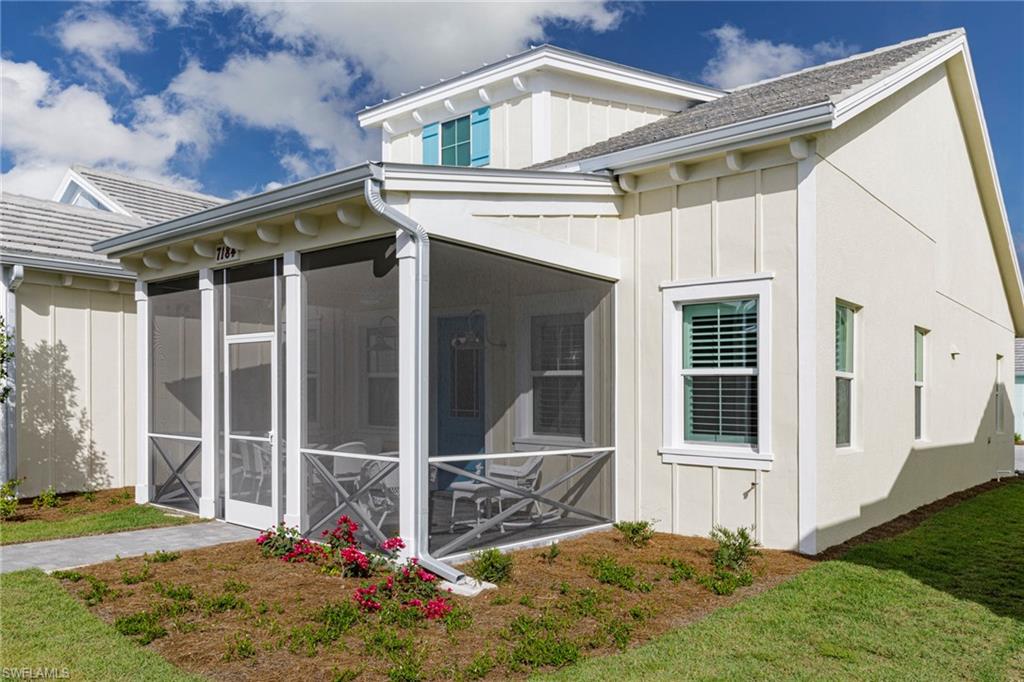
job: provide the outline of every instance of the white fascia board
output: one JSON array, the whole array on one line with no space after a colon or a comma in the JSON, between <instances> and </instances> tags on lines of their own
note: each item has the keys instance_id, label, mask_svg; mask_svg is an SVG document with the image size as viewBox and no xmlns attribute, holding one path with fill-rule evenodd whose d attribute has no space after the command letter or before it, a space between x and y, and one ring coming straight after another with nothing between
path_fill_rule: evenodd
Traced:
<instances>
[{"instance_id":1,"label":"white fascia board","mask_svg":"<svg viewBox=\"0 0 1024 682\"><path fill-rule=\"evenodd\" d=\"M108 265L83 263L65 259L4 253L0 257L0 264L15 264L34 269L52 272L89 276L104 279L117 279L127 281L136 279L134 275L115 263Z\"/></svg>"},{"instance_id":2,"label":"white fascia board","mask_svg":"<svg viewBox=\"0 0 1024 682\"><path fill-rule=\"evenodd\" d=\"M546 46L476 71L395 99L363 111L356 116L361 127L380 126L385 121L397 116L410 115L413 110L456 96L468 91L474 92L531 71L542 69L551 69L614 83L626 87L638 88L692 100L709 101L725 95L724 91L689 83L668 77Z\"/></svg>"},{"instance_id":3,"label":"white fascia board","mask_svg":"<svg viewBox=\"0 0 1024 682\"><path fill-rule=\"evenodd\" d=\"M834 127L838 126L891 95L956 54L962 52L967 42L963 35L924 55L919 59L847 97L835 100L835 120Z\"/></svg>"},{"instance_id":4,"label":"white fascia board","mask_svg":"<svg viewBox=\"0 0 1024 682\"><path fill-rule=\"evenodd\" d=\"M66 172L62 180L52 198L52 200L62 204L61 200L69 185L73 183L77 185L105 208L110 211L120 215L134 217L130 212L111 199L100 190L73 169L69 168Z\"/></svg>"},{"instance_id":5,"label":"white fascia board","mask_svg":"<svg viewBox=\"0 0 1024 682\"><path fill-rule=\"evenodd\" d=\"M804 107L712 129L572 162L546 170L557 170L584 172L593 172L605 169L632 170L666 159L699 152L706 152L728 146L734 146L772 137L805 134L832 127L833 105L830 101Z\"/></svg>"},{"instance_id":6,"label":"white fascia board","mask_svg":"<svg viewBox=\"0 0 1024 682\"><path fill-rule=\"evenodd\" d=\"M612 197L622 194L611 177L605 174L576 174L561 172L505 169L461 168L454 167L384 163L384 188L389 191L413 191L454 193L461 192L474 193L564 195Z\"/></svg>"}]
</instances>

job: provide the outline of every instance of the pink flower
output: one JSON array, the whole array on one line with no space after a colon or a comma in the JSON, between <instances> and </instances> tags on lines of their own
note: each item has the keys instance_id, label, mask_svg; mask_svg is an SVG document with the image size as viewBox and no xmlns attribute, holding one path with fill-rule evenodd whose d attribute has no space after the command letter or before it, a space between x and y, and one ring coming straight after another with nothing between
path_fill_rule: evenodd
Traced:
<instances>
[{"instance_id":1,"label":"pink flower","mask_svg":"<svg viewBox=\"0 0 1024 682\"><path fill-rule=\"evenodd\" d=\"M447 599L440 597L429 600L424 608L424 613L427 619L434 619L444 617L452 611L452 606Z\"/></svg>"}]
</instances>

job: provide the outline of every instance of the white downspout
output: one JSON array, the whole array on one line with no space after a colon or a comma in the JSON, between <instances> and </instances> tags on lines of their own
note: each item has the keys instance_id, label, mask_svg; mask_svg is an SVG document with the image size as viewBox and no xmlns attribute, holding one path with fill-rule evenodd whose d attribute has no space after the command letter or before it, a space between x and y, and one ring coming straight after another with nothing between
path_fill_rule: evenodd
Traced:
<instances>
[{"instance_id":1,"label":"white downspout","mask_svg":"<svg viewBox=\"0 0 1024 682\"><path fill-rule=\"evenodd\" d=\"M364 181L364 197L370 210L396 226L406 242L398 238L398 254L401 263L407 249L411 247L415 266L411 293L404 278L400 284L400 349L406 349L405 343L411 342L414 350L413 355L401 354L404 358L412 358L412 397L407 393L401 399L413 415L411 432L400 433L400 530L409 543L408 551L426 569L453 583L457 583L465 577L463 573L429 555L429 532L428 449L429 291L430 243L428 233L420 224L387 203L380 194L380 180L369 178ZM412 315L412 328L407 325L406 310ZM400 382L403 369L400 363ZM405 298L410 292L412 300ZM411 451L411 461L406 454Z\"/></svg>"},{"instance_id":2,"label":"white downspout","mask_svg":"<svg viewBox=\"0 0 1024 682\"><path fill-rule=\"evenodd\" d=\"M10 336L8 350L14 354L8 365L8 380L11 390L6 402L0 409L0 463L0 483L17 478L17 404L19 397L17 393L17 369L18 339L16 293L24 279L24 267L19 264L11 265L9 277L5 271L0 278L0 311Z\"/></svg>"}]
</instances>

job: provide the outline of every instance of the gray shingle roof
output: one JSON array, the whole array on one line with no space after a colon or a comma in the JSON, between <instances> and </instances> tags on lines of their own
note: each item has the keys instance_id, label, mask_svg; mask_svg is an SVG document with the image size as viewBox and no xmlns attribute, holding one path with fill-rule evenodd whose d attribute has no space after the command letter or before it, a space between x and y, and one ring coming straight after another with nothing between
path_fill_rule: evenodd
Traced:
<instances>
[{"instance_id":1,"label":"gray shingle roof","mask_svg":"<svg viewBox=\"0 0 1024 682\"><path fill-rule=\"evenodd\" d=\"M101 269L116 274L127 275L118 262L93 252L91 246L93 242L136 230L144 224L140 220L106 211L78 207L4 192L0 194L0 253L3 261L16 263L44 261L53 266L69 272Z\"/></svg>"},{"instance_id":2,"label":"gray shingle roof","mask_svg":"<svg viewBox=\"0 0 1024 682\"><path fill-rule=\"evenodd\" d=\"M742 122L803 107L840 99L891 73L929 50L962 34L961 28L927 36L739 88L718 99L695 105L683 111L533 167L540 168L555 166Z\"/></svg>"},{"instance_id":3,"label":"gray shingle roof","mask_svg":"<svg viewBox=\"0 0 1024 682\"><path fill-rule=\"evenodd\" d=\"M138 179L112 172L75 165L73 170L132 215L138 218L146 224L153 224L180 217L224 203L223 199Z\"/></svg>"},{"instance_id":4,"label":"gray shingle roof","mask_svg":"<svg viewBox=\"0 0 1024 682\"><path fill-rule=\"evenodd\" d=\"M1024 375L1024 339L1015 339L1015 375Z\"/></svg>"}]
</instances>

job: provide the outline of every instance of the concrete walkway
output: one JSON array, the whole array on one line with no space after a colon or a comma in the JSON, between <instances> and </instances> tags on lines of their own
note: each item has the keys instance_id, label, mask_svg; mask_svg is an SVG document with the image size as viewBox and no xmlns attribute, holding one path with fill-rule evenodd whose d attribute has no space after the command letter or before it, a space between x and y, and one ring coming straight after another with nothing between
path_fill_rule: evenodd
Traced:
<instances>
[{"instance_id":1,"label":"concrete walkway","mask_svg":"<svg viewBox=\"0 0 1024 682\"><path fill-rule=\"evenodd\" d=\"M71 568L113 560L118 556L130 557L161 550L165 551L195 549L230 542L254 539L259 535L258 531L218 521L212 521L180 526L137 530L100 535L0 546L0 572L11 572L35 567L47 571Z\"/></svg>"}]
</instances>

